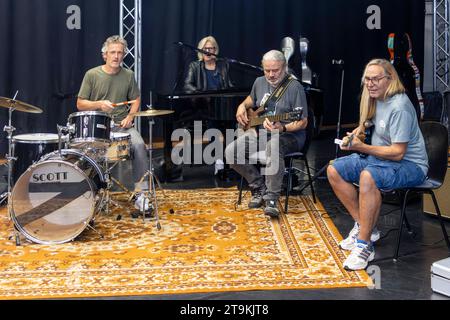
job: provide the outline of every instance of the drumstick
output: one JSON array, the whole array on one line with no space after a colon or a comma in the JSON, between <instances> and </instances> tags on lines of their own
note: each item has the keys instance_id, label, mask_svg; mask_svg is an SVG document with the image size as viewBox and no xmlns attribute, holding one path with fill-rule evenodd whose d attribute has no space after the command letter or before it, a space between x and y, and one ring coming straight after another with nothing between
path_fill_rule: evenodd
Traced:
<instances>
[{"instance_id":1,"label":"drumstick","mask_svg":"<svg viewBox=\"0 0 450 320\"><path fill-rule=\"evenodd\" d=\"M132 101L128 101L117 103L112 104L113 107L116 107L124 105L131 104L136 102L136 100L130 100Z\"/></svg>"}]
</instances>

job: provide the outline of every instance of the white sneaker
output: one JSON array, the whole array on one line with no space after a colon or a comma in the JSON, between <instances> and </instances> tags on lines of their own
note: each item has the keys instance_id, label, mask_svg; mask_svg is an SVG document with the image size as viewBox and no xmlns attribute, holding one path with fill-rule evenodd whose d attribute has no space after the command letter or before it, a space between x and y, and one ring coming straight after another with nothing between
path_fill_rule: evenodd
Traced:
<instances>
[{"instance_id":1,"label":"white sneaker","mask_svg":"<svg viewBox=\"0 0 450 320\"><path fill-rule=\"evenodd\" d=\"M144 194L142 193L140 193L137 197L135 203L135 208L141 211L148 211L150 206L150 201L148 197L146 198Z\"/></svg>"},{"instance_id":2,"label":"white sneaker","mask_svg":"<svg viewBox=\"0 0 450 320\"><path fill-rule=\"evenodd\" d=\"M343 266L347 270L361 270L366 269L370 261L374 260L375 254L373 244L369 244L357 243L357 244L348 257L345 261Z\"/></svg>"},{"instance_id":3,"label":"white sneaker","mask_svg":"<svg viewBox=\"0 0 450 320\"><path fill-rule=\"evenodd\" d=\"M347 237L339 243L339 245L341 249L350 251L353 250L356 244L357 238L358 237L360 228L358 223L356 221L354 225L354 226ZM379 240L381 235L378 229L375 227L372 231L370 239L372 243L373 243Z\"/></svg>"},{"instance_id":4,"label":"white sneaker","mask_svg":"<svg viewBox=\"0 0 450 320\"><path fill-rule=\"evenodd\" d=\"M218 158L215 162L215 170L214 175L217 175L219 171L224 169L224 164L223 160L219 159Z\"/></svg>"}]
</instances>

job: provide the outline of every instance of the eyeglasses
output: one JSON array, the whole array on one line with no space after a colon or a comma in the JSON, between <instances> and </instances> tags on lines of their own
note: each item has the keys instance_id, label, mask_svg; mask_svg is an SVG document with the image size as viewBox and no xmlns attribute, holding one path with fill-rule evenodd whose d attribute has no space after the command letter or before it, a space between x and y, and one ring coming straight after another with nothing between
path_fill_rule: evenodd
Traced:
<instances>
[{"instance_id":1,"label":"eyeglasses","mask_svg":"<svg viewBox=\"0 0 450 320\"><path fill-rule=\"evenodd\" d=\"M371 81L373 85L378 85L381 80L385 78L389 78L388 74L380 77L364 77L363 81L365 85L368 85Z\"/></svg>"},{"instance_id":2,"label":"eyeglasses","mask_svg":"<svg viewBox=\"0 0 450 320\"><path fill-rule=\"evenodd\" d=\"M216 47L204 47L203 50L210 52L215 52L216 51Z\"/></svg>"}]
</instances>

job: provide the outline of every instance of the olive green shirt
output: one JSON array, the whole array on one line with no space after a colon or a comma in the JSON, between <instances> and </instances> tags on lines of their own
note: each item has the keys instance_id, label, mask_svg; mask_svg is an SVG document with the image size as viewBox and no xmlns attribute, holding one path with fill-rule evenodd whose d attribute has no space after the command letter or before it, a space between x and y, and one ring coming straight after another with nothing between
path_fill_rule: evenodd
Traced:
<instances>
[{"instance_id":1,"label":"olive green shirt","mask_svg":"<svg viewBox=\"0 0 450 320\"><path fill-rule=\"evenodd\" d=\"M102 66L98 66L86 72L78 96L79 98L91 101L109 100L113 103L118 103L137 99L140 95L140 92L134 77L134 73L130 70L122 68L117 74L111 75L102 70ZM126 105L123 106L115 107L111 114L112 118L116 123L122 121L128 114L130 108Z\"/></svg>"}]
</instances>

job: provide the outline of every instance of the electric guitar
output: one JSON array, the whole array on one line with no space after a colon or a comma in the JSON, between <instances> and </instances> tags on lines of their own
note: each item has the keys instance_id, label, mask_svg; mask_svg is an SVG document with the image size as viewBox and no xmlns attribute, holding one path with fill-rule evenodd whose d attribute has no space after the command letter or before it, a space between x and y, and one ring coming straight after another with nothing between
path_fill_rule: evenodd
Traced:
<instances>
[{"instance_id":1,"label":"electric guitar","mask_svg":"<svg viewBox=\"0 0 450 320\"><path fill-rule=\"evenodd\" d=\"M404 33L408 41L409 47L407 54L407 58L410 65L413 69L414 71L416 87L416 91L417 97L419 101L421 115L421 119L423 119L424 113L424 101L421 92L421 79L420 72L413 59L412 50L412 44L411 39L408 33Z\"/></svg>"},{"instance_id":2,"label":"electric guitar","mask_svg":"<svg viewBox=\"0 0 450 320\"><path fill-rule=\"evenodd\" d=\"M254 111L251 109L247 109L247 116L249 120L248 124L244 127L240 126L245 131L253 127L263 124L266 118L272 122L277 122L285 120L292 121L299 121L302 119L303 109L301 108L298 110L287 113L272 115L267 115L259 116L265 111L264 107L260 107Z\"/></svg>"},{"instance_id":3,"label":"electric guitar","mask_svg":"<svg viewBox=\"0 0 450 320\"><path fill-rule=\"evenodd\" d=\"M375 127L374 126L372 122L373 121L367 120L364 124L365 129L364 132L364 140L362 140L365 144L370 145L371 145L373 131ZM362 158L366 158L368 155L364 153L359 153L360 157Z\"/></svg>"},{"instance_id":4,"label":"electric guitar","mask_svg":"<svg viewBox=\"0 0 450 320\"><path fill-rule=\"evenodd\" d=\"M408 33L404 33L401 38L397 41L399 48L395 49L395 37L398 36L394 33L390 33L388 37L388 49L390 56L390 60L393 65L397 68L397 72L401 75L402 74L401 70L398 70L398 67L395 62L397 57L401 60L406 58L406 62L408 63L412 70L414 80L414 84L417 99L419 105L420 119L423 119L424 113L424 100L422 96L421 89L421 77L420 72L414 61L412 51L412 42L410 37ZM404 54L403 50L407 51L404 56L398 57L399 50L401 54Z\"/></svg>"}]
</instances>

